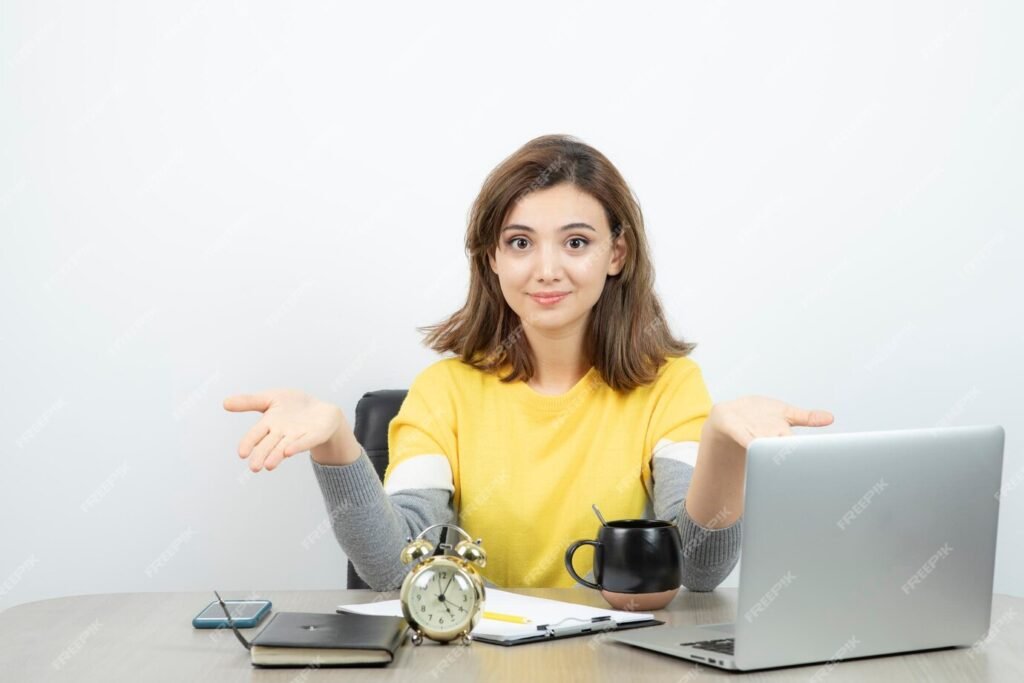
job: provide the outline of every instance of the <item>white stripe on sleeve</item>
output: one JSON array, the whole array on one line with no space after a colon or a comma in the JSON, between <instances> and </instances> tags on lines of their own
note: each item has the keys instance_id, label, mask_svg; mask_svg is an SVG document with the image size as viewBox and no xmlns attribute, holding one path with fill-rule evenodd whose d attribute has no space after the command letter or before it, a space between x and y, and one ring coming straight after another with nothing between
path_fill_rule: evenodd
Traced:
<instances>
[{"instance_id":1,"label":"white stripe on sleeve","mask_svg":"<svg viewBox=\"0 0 1024 683\"><path fill-rule=\"evenodd\" d=\"M392 469L384 486L385 492L389 494L399 491L413 489L445 489L454 493L454 487L451 467L446 457L439 454L425 454L411 457L402 461Z\"/></svg>"},{"instance_id":2,"label":"white stripe on sleeve","mask_svg":"<svg viewBox=\"0 0 1024 683\"><path fill-rule=\"evenodd\" d=\"M660 439L656 445L653 452L653 458L665 458L689 464L691 467L695 467L699 448L699 441L681 441L677 442L666 439Z\"/></svg>"}]
</instances>

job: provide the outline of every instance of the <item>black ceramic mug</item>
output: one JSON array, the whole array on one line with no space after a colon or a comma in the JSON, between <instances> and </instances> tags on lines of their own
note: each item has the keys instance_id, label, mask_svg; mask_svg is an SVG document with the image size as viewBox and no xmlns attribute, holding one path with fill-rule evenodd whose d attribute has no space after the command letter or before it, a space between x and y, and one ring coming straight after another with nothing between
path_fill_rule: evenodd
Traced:
<instances>
[{"instance_id":1,"label":"black ceramic mug","mask_svg":"<svg viewBox=\"0 0 1024 683\"><path fill-rule=\"evenodd\" d=\"M597 540L577 540L569 545L565 554L565 566L572 578L582 585L599 590L608 602L616 608L658 609L668 604L678 591L681 581L681 543L678 527L669 521L638 519L613 520L599 528ZM573 554L583 545L593 545L594 553L593 565L595 582L588 581L577 574L572 565Z\"/></svg>"}]
</instances>

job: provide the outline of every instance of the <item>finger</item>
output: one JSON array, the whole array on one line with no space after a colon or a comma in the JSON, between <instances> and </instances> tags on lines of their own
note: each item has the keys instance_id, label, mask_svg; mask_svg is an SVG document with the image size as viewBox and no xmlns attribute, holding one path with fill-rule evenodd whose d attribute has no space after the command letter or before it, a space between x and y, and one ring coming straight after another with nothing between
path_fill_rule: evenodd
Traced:
<instances>
[{"instance_id":1,"label":"finger","mask_svg":"<svg viewBox=\"0 0 1024 683\"><path fill-rule=\"evenodd\" d=\"M266 421L261 420L245 434L239 445L239 457L244 458L249 456L255 447L269 432L270 428Z\"/></svg>"},{"instance_id":2,"label":"finger","mask_svg":"<svg viewBox=\"0 0 1024 683\"><path fill-rule=\"evenodd\" d=\"M284 436L282 433L272 430L260 442L255 448L250 458L250 469L255 472L260 470L263 466L265 459L277 444Z\"/></svg>"},{"instance_id":3,"label":"finger","mask_svg":"<svg viewBox=\"0 0 1024 683\"><path fill-rule=\"evenodd\" d=\"M223 406L227 411L237 412L252 411L257 410L263 412L269 408L270 400L269 392L261 392L254 394L240 394L227 397L223 402Z\"/></svg>"},{"instance_id":4,"label":"finger","mask_svg":"<svg viewBox=\"0 0 1024 683\"><path fill-rule=\"evenodd\" d=\"M830 412L822 410L806 410L790 406L786 411L785 416L790 425L795 426L807 426L812 427L825 426L830 424L834 421L834 417Z\"/></svg>"},{"instance_id":5,"label":"finger","mask_svg":"<svg viewBox=\"0 0 1024 683\"><path fill-rule=\"evenodd\" d=\"M263 464L267 470L274 470L280 462L288 455L286 450L288 446L296 441L300 437L294 436L290 436L282 438L269 455Z\"/></svg>"},{"instance_id":6,"label":"finger","mask_svg":"<svg viewBox=\"0 0 1024 683\"><path fill-rule=\"evenodd\" d=\"M315 438L307 433L303 433L284 448L284 456L289 457L293 455L310 449L319 444L315 443Z\"/></svg>"}]
</instances>

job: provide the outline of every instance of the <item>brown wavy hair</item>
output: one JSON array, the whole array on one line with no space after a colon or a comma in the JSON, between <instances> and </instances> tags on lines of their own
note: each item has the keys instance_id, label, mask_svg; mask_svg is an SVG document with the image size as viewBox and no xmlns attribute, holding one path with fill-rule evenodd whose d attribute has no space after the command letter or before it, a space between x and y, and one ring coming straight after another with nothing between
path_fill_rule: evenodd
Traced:
<instances>
[{"instance_id":1,"label":"brown wavy hair","mask_svg":"<svg viewBox=\"0 0 1024 683\"><path fill-rule=\"evenodd\" d=\"M584 343L585 352L609 388L626 391L653 381L668 356L687 356L697 345L672 336L654 289L654 273L639 203L617 168L599 151L570 135L544 135L529 141L495 167L486 178L470 212L464 244L472 268L467 301L461 309L442 322L416 329L427 334L423 344L441 353L452 352L477 369L494 374L508 363L512 371L500 381L530 380L534 373L534 357L518 315L509 307L487 258L498 248L501 227L513 205L530 192L568 182L602 203L614 239L626 239L626 261L618 275L608 276L601 296L591 311Z\"/></svg>"}]
</instances>

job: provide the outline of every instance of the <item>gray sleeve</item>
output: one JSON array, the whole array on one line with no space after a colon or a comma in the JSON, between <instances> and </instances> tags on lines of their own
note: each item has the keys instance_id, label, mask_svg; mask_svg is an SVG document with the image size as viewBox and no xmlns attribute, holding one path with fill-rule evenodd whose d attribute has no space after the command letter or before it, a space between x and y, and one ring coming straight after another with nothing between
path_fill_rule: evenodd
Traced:
<instances>
[{"instance_id":1,"label":"gray sleeve","mask_svg":"<svg viewBox=\"0 0 1024 683\"><path fill-rule=\"evenodd\" d=\"M428 526L438 523L455 523L456 518L449 490L436 488L407 490L387 494L364 448L358 459L348 465L323 465L310 458L315 475L322 492L335 537L353 565L357 574L375 591L387 591L399 588L409 568L400 562L400 553L409 536L415 536ZM435 529L425 536L437 547L442 529Z\"/></svg>"},{"instance_id":2,"label":"gray sleeve","mask_svg":"<svg viewBox=\"0 0 1024 683\"><path fill-rule=\"evenodd\" d=\"M656 457L653 462L654 492L653 502L655 518L674 522L679 527L683 551L683 567L682 584L691 591L706 592L714 589L729 575L739 559L742 515L731 525L719 528L705 528L691 518L685 508L685 497L690 485L694 468L689 464L673 459Z\"/></svg>"}]
</instances>

